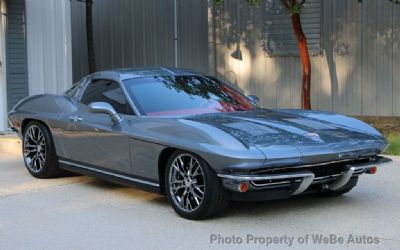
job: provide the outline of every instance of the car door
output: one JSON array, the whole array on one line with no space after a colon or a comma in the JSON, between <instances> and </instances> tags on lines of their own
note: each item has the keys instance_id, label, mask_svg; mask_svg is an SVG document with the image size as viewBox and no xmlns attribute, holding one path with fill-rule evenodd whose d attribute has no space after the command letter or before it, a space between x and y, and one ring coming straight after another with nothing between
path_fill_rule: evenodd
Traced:
<instances>
[{"instance_id":1,"label":"car door","mask_svg":"<svg viewBox=\"0 0 400 250\"><path fill-rule=\"evenodd\" d=\"M64 144L66 158L71 161L87 167L95 167L107 171L120 173L131 174L132 170L130 165L129 142L128 137L121 132L121 126L124 121L118 122L114 122L109 115L90 112L88 105L93 102L104 102L108 103L123 117L135 115L134 114L118 82L107 80L95 80L89 82L81 97L76 101L76 112L68 117L73 125L73 129L76 133L72 133Z\"/></svg>"}]
</instances>

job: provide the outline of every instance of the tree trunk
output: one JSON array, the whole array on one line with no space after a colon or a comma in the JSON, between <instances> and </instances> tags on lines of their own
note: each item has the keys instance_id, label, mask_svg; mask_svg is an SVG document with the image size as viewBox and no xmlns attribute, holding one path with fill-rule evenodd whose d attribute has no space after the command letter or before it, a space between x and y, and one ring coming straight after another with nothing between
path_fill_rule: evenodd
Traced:
<instances>
[{"instance_id":1,"label":"tree trunk","mask_svg":"<svg viewBox=\"0 0 400 250\"><path fill-rule=\"evenodd\" d=\"M92 13L93 7L92 9L93 4L93 0L86 0L86 23L87 43L88 59L89 73L91 74L95 72L96 72L95 49L94 48L93 27L93 22Z\"/></svg>"},{"instance_id":2,"label":"tree trunk","mask_svg":"<svg viewBox=\"0 0 400 250\"><path fill-rule=\"evenodd\" d=\"M300 16L297 12L291 16L293 28L296 37L299 50L300 54L300 58L302 63L302 72L303 70L302 85L301 103L303 109L311 109L310 91L311 87L311 67L310 58L308 50L307 39L304 33L301 25Z\"/></svg>"}]
</instances>

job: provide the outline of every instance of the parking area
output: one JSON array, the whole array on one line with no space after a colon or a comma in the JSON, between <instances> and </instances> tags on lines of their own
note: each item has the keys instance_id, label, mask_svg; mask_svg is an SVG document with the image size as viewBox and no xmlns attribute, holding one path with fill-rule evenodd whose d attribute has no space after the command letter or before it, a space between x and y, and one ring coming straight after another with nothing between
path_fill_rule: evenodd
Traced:
<instances>
[{"instance_id":1,"label":"parking area","mask_svg":"<svg viewBox=\"0 0 400 250\"><path fill-rule=\"evenodd\" d=\"M226 212L219 217L203 221L188 221L177 216L164 196L107 183L88 177L80 176L47 180L33 179L25 169L20 151L20 144L14 136L0 136L0 249L139 249L149 248L154 249L189 249L224 248L228 249L259 248L312 248L337 249L338 247L362 249L400 249L400 157L393 157L393 163L378 170L377 175L363 175L360 179L358 186L350 193L340 197L324 198L313 196L306 196L285 200L256 203L232 203Z\"/></svg>"}]
</instances>

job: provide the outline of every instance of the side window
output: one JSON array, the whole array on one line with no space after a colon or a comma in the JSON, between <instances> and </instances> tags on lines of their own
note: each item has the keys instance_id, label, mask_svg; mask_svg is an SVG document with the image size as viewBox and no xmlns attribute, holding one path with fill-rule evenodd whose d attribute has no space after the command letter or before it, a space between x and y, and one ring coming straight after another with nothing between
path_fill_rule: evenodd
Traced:
<instances>
[{"instance_id":1,"label":"side window","mask_svg":"<svg viewBox=\"0 0 400 250\"><path fill-rule=\"evenodd\" d=\"M123 114L133 115L133 112L123 92L118 83L112 81L104 80L96 80L96 81L89 83L82 96L80 102L86 105L88 105L93 102L105 102L110 104L118 113Z\"/></svg>"}]
</instances>

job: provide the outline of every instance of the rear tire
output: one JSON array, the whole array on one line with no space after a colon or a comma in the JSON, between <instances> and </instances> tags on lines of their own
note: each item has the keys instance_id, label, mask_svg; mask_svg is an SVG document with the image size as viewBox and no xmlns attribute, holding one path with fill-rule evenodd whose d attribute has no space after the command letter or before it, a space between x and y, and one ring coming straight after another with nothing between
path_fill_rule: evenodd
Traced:
<instances>
[{"instance_id":1,"label":"rear tire","mask_svg":"<svg viewBox=\"0 0 400 250\"><path fill-rule=\"evenodd\" d=\"M229 203L230 199L229 192L224 189L220 180L204 160L192 153L179 150L171 155L165 170L165 187L167 198L177 214L186 219L194 220L198 220L207 218L217 214L225 210Z\"/></svg>"},{"instance_id":2,"label":"rear tire","mask_svg":"<svg viewBox=\"0 0 400 250\"><path fill-rule=\"evenodd\" d=\"M22 146L24 162L27 169L31 175L37 178L43 178L41 179L59 177L67 174L67 172L59 168L58 164L58 160L55 149L53 140L51 134L49 130L43 123L36 121L32 121L28 123L23 132Z\"/></svg>"},{"instance_id":3,"label":"rear tire","mask_svg":"<svg viewBox=\"0 0 400 250\"><path fill-rule=\"evenodd\" d=\"M318 194L321 196L324 197L333 197L342 195L349 192L350 191L356 186L358 181L358 177L352 177L347 184L341 188L337 190L334 190L324 191Z\"/></svg>"}]
</instances>

